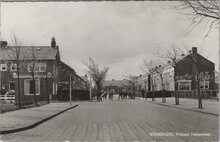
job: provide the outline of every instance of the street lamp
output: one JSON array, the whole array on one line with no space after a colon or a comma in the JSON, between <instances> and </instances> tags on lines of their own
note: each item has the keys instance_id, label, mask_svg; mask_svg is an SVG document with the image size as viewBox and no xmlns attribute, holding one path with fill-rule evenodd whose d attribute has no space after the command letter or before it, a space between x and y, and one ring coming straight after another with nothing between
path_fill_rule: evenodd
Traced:
<instances>
[{"instance_id":1,"label":"street lamp","mask_svg":"<svg viewBox=\"0 0 220 142\"><path fill-rule=\"evenodd\" d=\"M89 90L90 94L90 101L92 101L92 80L90 75L90 84L89 82L90 86L89 85L90 89L89 87L90 92Z\"/></svg>"}]
</instances>

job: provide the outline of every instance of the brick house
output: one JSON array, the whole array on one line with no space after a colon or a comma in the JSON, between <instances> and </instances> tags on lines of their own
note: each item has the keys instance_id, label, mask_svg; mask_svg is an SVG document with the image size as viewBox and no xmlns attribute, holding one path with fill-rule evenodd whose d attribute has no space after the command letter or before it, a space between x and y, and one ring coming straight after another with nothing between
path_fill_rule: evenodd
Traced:
<instances>
[{"instance_id":1,"label":"brick house","mask_svg":"<svg viewBox=\"0 0 220 142\"><path fill-rule=\"evenodd\" d=\"M148 74L147 80L146 78L145 80L146 84L145 85L147 89L146 90L150 91L154 90L155 91L165 90L169 91L180 90L185 91L192 90L196 90L196 80L195 78L196 68L197 70L195 62L193 62L193 58L197 56L200 61L198 65L199 67L198 71L201 75L200 84L200 89L203 90L214 90L216 89L215 84L215 67L214 63L210 61L201 55L197 53L197 48L192 46L192 50L186 55L182 55L182 57L178 59L177 58L177 63L175 68L170 65L169 63L162 65L157 66L161 69L162 78L161 82L161 77L156 73L152 74ZM177 81L176 86L174 79Z\"/></svg>"},{"instance_id":2,"label":"brick house","mask_svg":"<svg viewBox=\"0 0 220 142\"><path fill-rule=\"evenodd\" d=\"M59 76L59 66L61 62L60 57L59 48L56 44L55 38L52 38L51 42L51 46L8 46L6 42L2 42L0 50L0 87L1 93L11 90L15 90L15 101L18 102L18 73L17 69L19 69L20 87L20 95L21 103L32 102L34 101L34 88L36 93L37 101L45 101L49 98L56 98L58 86ZM19 50L19 67L17 67L16 52L17 54ZM34 72L34 81L32 78L33 74L30 73Z\"/></svg>"}]
</instances>

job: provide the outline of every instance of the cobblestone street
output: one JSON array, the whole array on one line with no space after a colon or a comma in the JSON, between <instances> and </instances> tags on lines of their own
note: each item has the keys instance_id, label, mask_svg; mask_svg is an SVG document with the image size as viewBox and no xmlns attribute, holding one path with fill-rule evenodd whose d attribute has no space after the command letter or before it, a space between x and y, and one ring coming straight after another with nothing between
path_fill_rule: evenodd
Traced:
<instances>
[{"instance_id":1,"label":"cobblestone street","mask_svg":"<svg viewBox=\"0 0 220 142\"><path fill-rule=\"evenodd\" d=\"M218 117L206 114L173 108L149 103L145 101L131 100L112 100L114 101L92 102L76 102L80 105L77 108L70 110L30 130L10 134L2 135L1 140L5 141L16 142L20 141L24 142L37 141L176 141L218 141ZM204 136L192 136L192 133L196 133Z\"/></svg>"}]
</instances>

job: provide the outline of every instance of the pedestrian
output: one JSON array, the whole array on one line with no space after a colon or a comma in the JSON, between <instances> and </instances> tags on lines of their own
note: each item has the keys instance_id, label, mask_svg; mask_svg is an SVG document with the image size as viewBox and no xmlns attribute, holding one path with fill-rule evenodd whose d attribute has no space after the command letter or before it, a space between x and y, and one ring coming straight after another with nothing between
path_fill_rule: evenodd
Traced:
<instances>
[{"instance_id":1,"label":"pedestrian","mask_svg":"<svg viewBox=\"0 0 220 142\"><path fill-rule=\"evenodd\" d=\"M119 93L118 99L120 99L118 100L122 99L122 94L120 90Z\"/></svg>"},{"instance_id":2,"label":"pedestrian","mask_svg":"<svg viewBox=\"0 0 220 142\"><path fill-rule=\"evenodd\" d=\"M111 91L110 94L110 99L113 100L113 91Z\"/></svg>"},{"instance_id":3,"label":"pedestrian","mask_svg":"<svg viewBox=\"0 0 220 142\"><path fill-rule=\"evenodd\" d=\"M106 101L107 97L107 92L105 90L104 94L104 98Z\"/></svg>"}]
</instances>

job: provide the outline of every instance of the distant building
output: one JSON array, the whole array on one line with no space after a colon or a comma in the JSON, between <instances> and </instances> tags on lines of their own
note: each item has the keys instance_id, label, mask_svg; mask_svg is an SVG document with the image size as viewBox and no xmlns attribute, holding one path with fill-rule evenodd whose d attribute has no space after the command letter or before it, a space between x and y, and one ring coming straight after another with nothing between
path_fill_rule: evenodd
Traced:
<instances>
[{"instance_id":1,"label":"distant building","mask_svg":"<svg viewBox=\"0 0 220 142\"><path fill-rule=\"evenodd\" d=\"M126 92L132 91L132 92L136 90L137 90L137 85L138 81L137 83L138 76L136 76L131 79L116 80L112 79L113 80L107 80L103 82L103 89L105 92L106 90L108 94L110 92L113 91L115 93L119 93L119 91Z\"/></svg>"},{"instance_id":2,"label":"distant building","mask_svg":"<svg viewBox=\"0 0 220 142\"><path fill-rule=\"evenodd\" d=\"M131 86L132 84L130 80L124 80L126 79L122 80L116 80L112 79L114 80L107 80L103 82L103 90L107 92L108 93L112 92L113 91L114 93L118 93L120 91L130 91L132 90L132 86Z\"/></svg>"}]
</instances>

